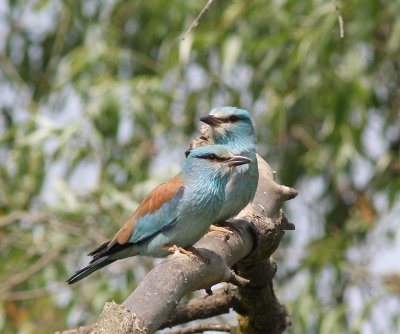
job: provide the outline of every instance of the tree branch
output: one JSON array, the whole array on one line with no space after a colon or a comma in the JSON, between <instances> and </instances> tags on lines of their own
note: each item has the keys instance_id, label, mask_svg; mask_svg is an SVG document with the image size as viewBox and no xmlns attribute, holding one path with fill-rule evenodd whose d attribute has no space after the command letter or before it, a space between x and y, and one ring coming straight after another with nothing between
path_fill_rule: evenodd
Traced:
<instances>
[{"instance_id":1,"label":"tree branch","mask_svg":"<svg viewBox=\"0 0 400 334\"><path fill-rule=\"evenodd\" d=\"M202 9L199 14L196 18L192 23L188 29L185 33L182 39L182 41L186 39L189 34L197 27L201 19L208 10L214 0L208 0L208 1L204 7Z\"/></svg>"},{"instance_id":2,"label":"tree branch","mask_svg":"<svg viewBox=\"0 0 400 334\"><path fill-rule=\"evenodd\" d=\"M180 324L199 319L204 319L226 313L228 313L230 308L239 303L239 299L238 288L231 284L226 284L226 286L215 291L214 290L212 295L206 295L184 302L179 303L171 316L160 328L171 327Z\"/></svg>"},{"instance_id":3,"label":"tree branch","mask_svg":"<svg viewBox=\"0 0 400 334\"><path fill-rule=\"evenodd\" d=\"M167 334L194 334L201 333L207 331L215 331L226 332L230 333L232 329L233 329L231 325L223 324L202 324L200 325L188 327L173 331L172 331Z\"/></svg>"},{"instance_id":4,"label":"tree branch","mask_svg":"<svg viewBox=\"0 0 400 334\"><path fill-rule=\"evenodd\" d=\"M268 259L277 248L286 229L294 229L294 225L290 224L279 209L283 201L293 198L298 194L294 189L277 184L274 179L274 173L270 167L262 158L258 157L260 176L258 189L254 199L229 226L235 233L228 238L223 232L208 232L195 246L199 253L209 260L195 259L182 254L172 254L152 270L122 305L107 303L99 320L92 328L93 332L110 333L152 333L166 323L183 296L188 293L198 289L208 288L217 283L233 281L232 271L228 268L236 264L239 275L250 281L248 285L239 288L241 304L236 305L235 310L240 314L238 330L244 333L256 333L260 325L268 327L261 328L265 334L265 328L271 329L271 333L280 333L290 324L286 310L278 301L273 290L272 279L276 271L276 265ZM271 318L260 321L253 317L252 311L255 314L266 313L261 318ZM237 278L242 283L246 283L242 278ZM70 333L83 333L78 330ZM251 332L249 326L256 331ZM115 324L113 328L108 325Z\"/></svg>"},{"instance_id":5,"label":"tree branch","mask_svg":"<svg viewBox=\"0 0 400 334\"><path fill-rule=\"evenodd\" d=\"M340 38L344 38L344 21L339 8L338 0L333 0L333 4L335 8L336 15L338 20L339 28Z\"/></svg>"}]
</instances>

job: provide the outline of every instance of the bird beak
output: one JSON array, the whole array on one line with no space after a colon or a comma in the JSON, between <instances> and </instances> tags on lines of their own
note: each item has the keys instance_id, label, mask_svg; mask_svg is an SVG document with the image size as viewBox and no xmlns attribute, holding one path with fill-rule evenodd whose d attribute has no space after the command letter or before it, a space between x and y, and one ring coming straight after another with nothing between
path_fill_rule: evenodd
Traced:
<instances>
[{"instance_id":1,"label":"bird beak","mask_svg":"<svg viewBox=\"0 0 400 334\"><path fill-rule=\"evenodd\" d=\"M217 126L223 123L223 121L216 117L212 115L208 115L200 118L200 122L201 121L211 126Z\"/></svg>"},{"instance_id":2,"label":"bird beak","mask_svg":"<svg viewBox=\"0 0 400 334\"><path fill-rule=\"evenodd\" d=\"M233 156L232 158L226 161L226 164L230 167L235 167L240 165L252 163L252 160L246 157L242 156Z\"/></svg>"}]
</instances>

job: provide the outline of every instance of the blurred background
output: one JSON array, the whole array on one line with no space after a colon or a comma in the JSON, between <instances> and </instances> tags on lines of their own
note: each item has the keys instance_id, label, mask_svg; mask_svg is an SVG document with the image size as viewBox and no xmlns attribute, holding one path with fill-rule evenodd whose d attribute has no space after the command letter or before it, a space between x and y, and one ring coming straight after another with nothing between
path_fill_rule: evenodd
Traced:
<instances>
[{"instance_id":1,"label":"blurred background","mask_svg":"<svg viewBox=\"0 0 400 334\"><path fill-rule=\"evenodd\" d=\"M182 42L182 37L207 1L38 0L24 1L2 0L0 8L0 333L44 333L88 323L96 319L106 301L123 301L153 265L153 260L137 257L118 262L71 287L63 283L73 272L87 263L86 253L111 237L150 189L179 171L189 142L197 135L198 118L215 106L230 105L248 109L252 113L258 136L258 151L277 170L280 183L299 189L299 197L287 203L286 213L297 229L287 233L275 257L278 264L276 283L277 294L291 314L292 326L287 333L394 333L400 331L400 199L400 2L390 0L336 1L344 20L344 36L341 40L335 2L327 0L215 1L194 31Z\"/></svg>"}]
</instances>

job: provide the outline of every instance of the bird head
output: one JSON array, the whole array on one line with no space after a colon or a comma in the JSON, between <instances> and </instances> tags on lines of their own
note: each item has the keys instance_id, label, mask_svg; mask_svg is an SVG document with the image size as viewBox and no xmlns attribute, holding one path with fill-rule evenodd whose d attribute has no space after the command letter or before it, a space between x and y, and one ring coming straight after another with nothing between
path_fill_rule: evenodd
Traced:
<instances>
[{"instance_id":1,"label":"bird head","mask_svg":"<svg viewBox=\"0 0 400 334\"><path fill-rule=\"evenodd\" d=\"M240 137L250 137L255 136L253 124L249 112L245 110L234 107L225 106L221 107L215 108L206 116L200 118L201 121L207 124L210 128L210 133L213 140L216 144L224 144L233 139Z\"/></svg>"},{"instance_id":2,"label":"bird head","mask_svg":"<svg viewBox=\"0 0 400 334\"><path fill-rule=\"evenodd\" d=\"M252 163L252 160L243 156L233 155L231 151L224 145L206 145L208 146L203 146L192 149L184 164L183 171L190 171L199 170L200 172L207 171L215 175L225 175L230 173L235 167L246 164Z\"/></svg>"}]
</instances>

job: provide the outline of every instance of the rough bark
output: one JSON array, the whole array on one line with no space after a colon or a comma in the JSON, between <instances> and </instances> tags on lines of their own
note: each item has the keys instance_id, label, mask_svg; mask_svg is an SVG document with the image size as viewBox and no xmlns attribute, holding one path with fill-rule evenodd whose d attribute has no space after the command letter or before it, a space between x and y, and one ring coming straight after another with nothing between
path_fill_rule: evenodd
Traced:
<instances>
[{"instance_id":1,"label":"rough bark","mask_svg":"<svg viewBox=\"0 0 400 334\"><path fill-rule=\"evenodd\" d=\"M160 328L172 327L178 324L189 322L193 320L204 319L230 312L230 308L240 308L239 296L239 292L238 288L232 284L226 284L225 287L215 290L212 295L206 295L192 299L187 302L183 302L179 303L173 313L165 323Z\"/></svg>"},{"instance_id":2,"label":"rough bark","mask_svg":"<svg viewBox=\"0 0 400 334\"><path fill-rule=\"evenodd\" d=\"M269 258L276 249L286 230L294 229L294 225L290 224L279 209L282 202L295 197L298 193L293 189L277 184L274 178L274 173L270 167L262 158L258 157L260 175L259 184L255 198L228 227L234 232L229 238L222 232L208 232L195 246L199 253L208 260L189 257L180 253L172 255L150 271L137 288L122 304L107 304L99 320L94 326L68 331L69 334L90 332L101 333L152 333L163 325L176 324L173 320L177 313L172 314L175 309L187 312L187 305L182 304L176 308L183 295L198 289L207 288L219 282L232 282L240 286L239 295L240 302L232 305L239 314L237 333L282 333L290 323L285 307L281 305L274 294L272 280L276 271L276 265ZM246 281L236 275L229 268L234 266L238 274L251 281L245 286ZM191 313L190 320L197 315L199 319L202 312L197 310Z\"/></svg>"},{"instance_id":3,"label":"rough bark","mask_svg":"<svg viewBox=\"0 0 400 334\"><path fill-rule=\"evenodd\" d=\"M274 293L273 281L277 268L275 262L270 258L277 248L286 230L291 230L295 228L293 224L289 223L280 207L282 202L294 198L298 193L293 189L275 183L275 174L267 163L260 158L259 169L262 178L254 200L239 214L238 218L244 219L249 222L254 232L257 246L248 257L238 262L236 267L239 275L251 281L248 285L239 288L240 302L241 308L236 308L238 315L238 325L235 333L257 334L266 333L274 334L283 332L290 324L290 320L286 308L280 304Z\"/></svg>"}]
</instances>

